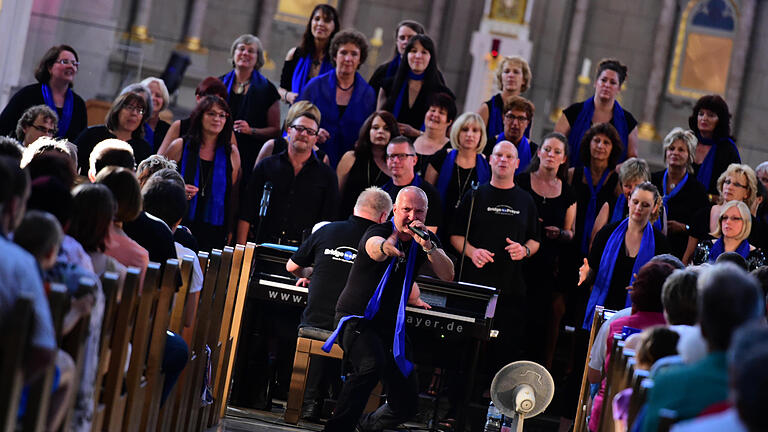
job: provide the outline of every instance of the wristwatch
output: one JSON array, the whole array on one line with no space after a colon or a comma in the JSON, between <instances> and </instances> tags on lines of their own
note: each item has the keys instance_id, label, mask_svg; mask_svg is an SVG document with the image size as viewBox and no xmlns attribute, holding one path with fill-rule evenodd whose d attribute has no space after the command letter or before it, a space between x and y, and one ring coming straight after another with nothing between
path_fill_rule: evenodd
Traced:
<instances>
[{"instance_id":1,"label":"wristwatch","mask_svg":"<svg viewBox=\"0 0 768 432\"><path fill-rule=\"evenodd\" d=\"M523 247L524 247L526 251L526 256L524 257L529 258L531 253L529 247L527 245L523 245Z\"/></svg>"},{"instance_id":2,"label":"wristwatch","mask_svg":"<svg viewBox=\"0 0 768 432\"><path fill-rule=\"evenodd\" d=\"M429 249L425 249L427 248L422 247L423 251L428 255L430 255L435 251L436 247L435 243L433 242L431 242L431 246L433 246Z\"/></svg>"}]
</instances>

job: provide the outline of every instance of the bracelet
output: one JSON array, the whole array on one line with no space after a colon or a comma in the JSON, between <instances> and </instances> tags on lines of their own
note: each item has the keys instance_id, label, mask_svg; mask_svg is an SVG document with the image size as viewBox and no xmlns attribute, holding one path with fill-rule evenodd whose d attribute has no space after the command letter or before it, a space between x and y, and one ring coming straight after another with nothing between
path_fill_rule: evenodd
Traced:
<instances>
[{"instance_id":1,"label":"bracelet","mask_svg":"<svg viewBox=\"0 0 768 432\"><path fill-rule=\"evenodd\" d=\"M379 248L379 249L382 255L386 256L386 254L383 248L383 246L386 241L387 240L384 240L380 243Z\"/></svg>"},{"instance_id":2,"label":"bracelet","mask_svg":"<svg viewBox=\"0 0 768 432\"><path fill-rule=\"evenodd\" d=\"M526 258L529 258L531 254L529 247L527 245L523 245L524 249L525 247L526 253Z\"/></svg>"},{"instance_id":3,"label":"bracelet","mask_svg":"<svg viewBox=\"0 0 768 432\"><path fill-rule=\"evenodd\" d=\"M436 248L436 244L435 246L434 242L431 242L431 248L429 249L422 247L422 249L428 256L432 254L435 250Z\"/></svg>"}]
</instances>

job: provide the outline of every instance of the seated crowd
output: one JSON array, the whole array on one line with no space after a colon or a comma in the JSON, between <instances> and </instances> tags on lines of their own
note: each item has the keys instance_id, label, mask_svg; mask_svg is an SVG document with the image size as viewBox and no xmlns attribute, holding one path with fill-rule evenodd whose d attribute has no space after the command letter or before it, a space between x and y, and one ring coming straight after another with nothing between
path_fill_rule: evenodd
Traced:
<instances>
[{"instance_id":1,"label":"seated crowd","mask_svg":"<svg viewBox=\"0 0 768 432\"><path fill-rule=\"evenodd\" d=\"M767 430L765 416L768 344L766 309L768 226L768 161L754 168L742 163L731 132L729 107L718 94L697 100L686 128L674 128L663 140L664 168L654 173L637 149L637 120L616 101L628 68L613 58L598 63L594 95L565 109L551 132L541 137L529 136L536 107L520 94L529 89L533 75L525 59L507 56L498 63L498 93L473 112L457 112L455 97L439 70L435 44L418 22L404 20L395 29L397 44L393 59L378 68L368 83L358 72L369 52L366 37L354 30L341 30L335 8L321 4L313 12L300 45L288 51L278 87L258 72L264 63L264 47L255 35L242 35L231 44L232 71L200 82L191 116L168 124L158 116L168 108L168 92L162 80L151 77L125 88L115 99L102 124L88 127L85 103L71 88L80 63L75 49L64 44L49 49L35 71L37 83L20 89L0 113L0 146L0 242L5 259L0 262L0 327L20 296L34 299L34 324L24 362L24 384L29 387L52 362L57 374L46 426L90 430L94 415L94 389L105 300L98 278L110 271L124 279L132 266L144 275L150 265L247 242L272 243L295 248L288 267L311 292L302 324L333 331L337 302L350 265L329 271L321 265L322 252L342 240L354 249L369 226L389 220L393 204L415 187L423 190L428 203L424 223L457 267L453 280L493 286L500 295L494 319L501 337L488 342L486 388L498 367L526 358L551 368L563 324L577 328L573 359L583 358L596 307L618 311L595 332L588 361L588 380L595 390L588 429L600 430L605 405L622 430L657 431L660 412L675 412L674 430ZM654 384L633 425L626 422L627 390L606 405L606 375L615 335L629 330L640 334L627 337L625 348L635 346L638 369L649 370ZM60 331L66 336L81 319L87 322L83 371L76 375L71 357L59 347L47 298L53 284L64 284L71 300ZM185 332L167 332L163 361L163 405L191 355ZM186 328L194 326L204 271L195 258L184 316ZM309 384L305 417L317 419L317 403L329 390L320 384ZM407 302L418 307L430 307L414 288ZM279 103L291 105L281 128ZM93 281L94 290L80 291L82 277ZM324 373L338 374L333 363ZM336 221L312 232L314 225Z\"/></svg>"}]
</instances>

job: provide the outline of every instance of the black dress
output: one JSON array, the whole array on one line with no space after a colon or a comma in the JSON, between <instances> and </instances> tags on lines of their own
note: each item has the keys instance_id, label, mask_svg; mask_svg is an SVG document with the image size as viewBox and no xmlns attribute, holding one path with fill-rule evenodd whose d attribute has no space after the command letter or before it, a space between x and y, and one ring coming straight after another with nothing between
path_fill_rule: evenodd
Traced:
<instances>
[{"instance_id":1,"label":"black dress","mask_svg":"<svg viewBox=\"0 0 768 432\"><path fill-rule=\"evenodd\" d=\"M430 96L435 93L446 93L455 99L455 97L452 91L447 87L439 83L435 83L431 85L423 85L418 94L412 106L408 106L407 99L403 101L400 112L396 118L398 122L407 124L420 131L424 123L425 115L429 108L428 103ZM394 98L396 99L400 90L391 88L394 83L394 77L384 80L382 88L385 92L388 101L385 105L385 110L389 105L389 99ZM393 101L392 106L395 106Z\"/></svg>"},{"instance_id":2,"label":"black dress","mask_svg":"<svg viewBox=\"0 0 768 432\"><path fill-rule=\"evenodd\" d=\"M350 169L341 197L341 203L338 216L341 219L345 218L352 214L357 198L362 191L371 186L377 186L382 187L391 180L384 172L382 172L370 155L366 157L356 157L355 161Z\"/></svg>"},{"instance_id":3,"label":"black dress","mask_svg":"<svg viewBox=\"0 0 768 432\"><path fill-rule=\"evenodd\" d=\"M105 125L96 125L88 128L81 133L74 142L78 150L78 163L81 174L87 174L89 167L89 156L94 147L103 140L117 138L116 136L109 131ZM149 143L142 138L133 138L126 142L133 148L135 163L138 164L152 154L152 149Z\"/></svg>"},{"instance_id":4,"label":"black dress","mask_svg":"<svg viewBox=\"0 0 768 432\"><path fill-rule=\"evenodd\" d=\"M421 154L417 152L417 162L414 168L415 173L422 177L425 176L428 166L432 165L435 170L439 173L441 167L446 154L452 147L449 140L443 147L432 154L428 155Z\"/></svg>"},{"instance_id":5,"label":"black dress","mask_svg":"<svg viewBox=\"0 0 768 432\"><path fill-rule=\"evenodd\" d=\"M693 174L689 174L688 179L678 194L669 200L668 207L667 220L673 220L691 226L693 223L695 213L700 209L705 208L709 208L705 188L698 182ZM668 234L667 238L670 244L671 253L681 259L687 246L688 236L689 232L682 232L680 233ZM666 191L664 190L663 181L665 170L652 174L651 181L659 190L664 195Z\"/></svg>"},{"instance_id":6,"label":"black dress","mask_svg":"<svg viewBox=\"0 0 768 432\"><path fill-rule=\"evenodd\" d=\"M153 132L153 137L152 142L148 143L153 147L153 153L157 153L170 127L170 124L162 120L158 120L158 122ZM145 140L147 138L145 135Z\"/></svg>"},{"instance_id":7,"label":"black dress","mask_svg":"<svg viewBox=\"0 0 768 432\"><path fill-rule=\"evenodd\" d=\"M13 95L6 106L0 114L0 135L15 136L15 132L18 120L22 117L23 113L29 108L36 105L44 105L45 103L42 93L42 84L39 83L26 86ZM71 122L67 132L62 136L71 142L75 141L83 130L87 128L87 111L85 103L81 97L73 91L74 102ZM62 113L62 108L56 108L57 116L61 117Z\"/></svg>"},{"instance_id":8,"label":"black dress","mask_svg":"<svg viewBox=\"0 0 768 432\"><path fill-rule=\"evenodd\" d=\"M574 242L576 246L577 250L581 243L584 229L587 208L591 195L589 186L585 184L582 180L584 176L582 168L575 168L573 175L571 185L576 196L577 208ZM597 197L597 202L595 218L605 202L609 203L609 214L611 214L616 201L616 195L615 193L618 182L618 176L615 172L611 172L606 180ZM591 235L591 232L586 234Z\"/></svg>"}]
</instances>

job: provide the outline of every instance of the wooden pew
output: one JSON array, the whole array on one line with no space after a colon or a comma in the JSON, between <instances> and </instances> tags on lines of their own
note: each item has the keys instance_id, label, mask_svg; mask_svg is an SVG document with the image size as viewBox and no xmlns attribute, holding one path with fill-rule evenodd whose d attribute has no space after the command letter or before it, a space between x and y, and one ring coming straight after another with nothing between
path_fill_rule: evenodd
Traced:
<instances>
[{"instance_id":1,"label":"wooden pew","mask_svg":"<svg viewBox=\"0 0 768 432\"><path fill-rule=\"evenodd\" d=\"M24 431L36 432L46 430L46 422L48 415L51 393L55 371L55 365L53 362L47 369L43 376L30 385L27 400L25 414L21 424ZM55 332L58 338L60 338L63 321L64 316L69 306L69 295L65 285L56 283L52 283L48 297Z\"/></svg>"},{"instance_id":2,"label":"wooden pew","mask_svg":"<svg viewBox=\"0 0 768 432\"><path fill-rule=\"evenodd\" d=\"M640 409L644 404L646 400L648 389L652 387L653 381L648 379L649 371L636 369L633 374L631 386L633 390L629 406L627 421L627 425L631 426L634 422Z\"/></svg>"},{"instance_id":3,"label":"wooden pew","mask_svg":"<svg viewBox=\"0 0 768 432\"><path fill-rule=\"evenodd\" d=\"M101 330L97 370L94 382L94 416L92 424L92 430L97 431L102 430L102 426L105 413L105 406L101 401L104 378L108 370L110 359L112 341L118 306L119 291L122 287L119 286L119 275L111 272L105 272L101 278L102 290L104 295L105 301L104 311Z\"/></svg>"},{"instance_id":4,"label":"wooden pew","mask_svg":"<svg viewBox=\"0 0 768 432\"><path fill-rule=\"evenodd\" d=\"M104 379L104 387L102 398L105 408L104 420L98 429L94 426L95 431L105 430L112 431L121 430L126 401L126 395L122 392L122 388L125 376L124 368L133 327L132 317L136 308L140 275L140 270L136 268L129 268L127 272L120 301L117 310L115 325L112 337L111 352L109 358L109 364L107 373Z\"/></svg>"},{"instance_id":5,"label":"wooden pew","mask_svg":"<svg viewBox=\"0 0 768 432\"><path fill-rule=\"evenodd\" d=\"M13 431L16 426L17 416L22 388L24 383L24 355L28 346L28 338L32 329L33 304L34 300L27 297L18 297L10 313L3 318L0 336L0 382L4 383L3 389L0 393L0 431Z\"/></svg>"},{"instance_id":6,"label":"wooden pew","mask_svg":"<svg viewBox=\"0 0 768 432\"><path fill-rule=\"evenodd\" d=\"M587 354L584 366L574 423L574 432L583 432L587 430L587 425L586 421L588 414L586 411L589 404L589 385L587 378L589 367L589 356L596 336L600 328L603 324L614 311L609 310L605 310L603 306L598 305L595 309L587 349Z\"/></svg>"}]
</instances>

